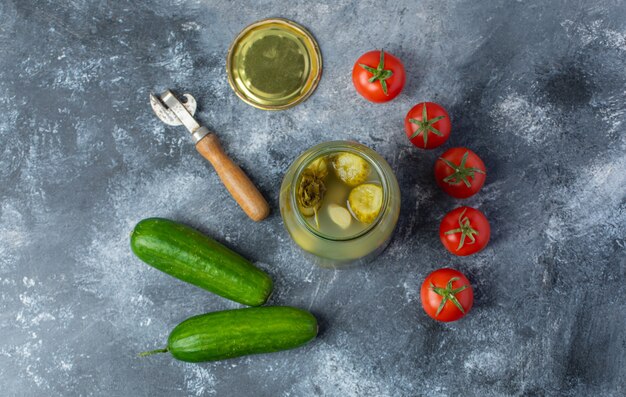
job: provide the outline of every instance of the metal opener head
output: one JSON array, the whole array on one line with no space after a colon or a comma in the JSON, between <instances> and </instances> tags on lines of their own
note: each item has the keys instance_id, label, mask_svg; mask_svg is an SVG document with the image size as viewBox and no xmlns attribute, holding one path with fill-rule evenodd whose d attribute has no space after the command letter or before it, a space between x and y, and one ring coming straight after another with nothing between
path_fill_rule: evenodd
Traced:
<instances>
[{"instance_id":1,"label":"metal opener head","mask_svg":"<svg viewBox=\"0 0 626 397\"><path fill-rule=\"evenodd\" d=\"M159 119L160 119L166 124L174 126L182 125L182 123L172 110L166 107L160 98L151 92L150 97L150 101L152 108ZM181 103L182 105L192 117L195 113L197 108L197 103L194 97L189 94L182 94L186 101ZM171 91L167 90L162 97L169 93L171 94Z\"/></svg>"},{"instance_id":2,"label":"metal opener head","mask_svg":"<svg viewBox=\"0 0 626 397\"><path fill-rule=\"evenodd\" d=\"M173 126L184 125L192 135L192 137L196 143L210 133L206 127L201 127L193 117L197 108L197 103L194 97L189 94L182 94L186 100L183 104L170 90L167 90L160 96L150 93L150 101L152 108L159 119L165 123Z\"/></svg>"}]
</instances>

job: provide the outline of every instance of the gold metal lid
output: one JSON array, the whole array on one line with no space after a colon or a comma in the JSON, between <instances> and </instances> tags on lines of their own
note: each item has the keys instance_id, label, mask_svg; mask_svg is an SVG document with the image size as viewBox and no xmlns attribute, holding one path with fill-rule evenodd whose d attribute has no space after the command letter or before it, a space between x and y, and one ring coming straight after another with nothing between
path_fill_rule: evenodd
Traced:
<instances>
[{"instance_id":1,"label":"gold metal lid","mask_svg":"<svg viewBox=\"0 0 626 397\"><path fill-rule=\"evenodd\" d=\"M248 26L241 31L229 48L226 65L229 83L237 95L245 102L260 109L271 110L287 109L303 101L310 96L317 86L322 73L322 59L318 44L310 33L303 27L291 21L280 18L260 20Z\"/></svg>"}]
</instances>

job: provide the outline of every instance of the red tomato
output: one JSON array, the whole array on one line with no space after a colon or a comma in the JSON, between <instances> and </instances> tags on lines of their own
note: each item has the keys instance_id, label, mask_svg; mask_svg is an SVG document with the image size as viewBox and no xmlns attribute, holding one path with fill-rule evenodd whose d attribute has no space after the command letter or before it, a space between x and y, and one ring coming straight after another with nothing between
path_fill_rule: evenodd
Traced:
<instances>
[{"instance_id":1,"label":"red tomato","mask_svg":"<svg viewBox=\"0 0 626 397\"><path fill-rule=\"evenodd\" d=\"M460 272L456 270L448 268L443 268L434 271L427 276L422 285L420 294L422 306L426 313L432 318L438 321L446 322L455 321L463 317L471 310L473 303L473 290L468 279Z\"/></svg>"},{"instance_id":2,"label":"red tomato","mask_svg":"<svg viewBox=\"0 0 626 397\"><path fill-rule=\"evenodd\" d=\"M484 184L486 177L486 169L485 165L478 155L469 149L462 147L457 147L447 150L435 163L434 171L436 181L443 191L456 198L467 198L478 192Z\"/></svg>"},{"instance_id":3,"label":"red tomato","mask_svg":"<svg viewBox=\"0 0 626 397\"><path fill-rule=\"evenodd\" d=\"M364 54L360 57L354 65L352 73L352 77L353 83L357 91L366 99L373 102L387 102L399 95L403 88L405 83L405 71L402 62L396 57L381 50L382 51L371 51Z\"/></svg>"},{"instance_id":4,"label":"red tomato","mask_svg":"<svg viewBox=\"0 0 626 397\"><path fill-rule=\"evenodd\" d=\"M450 118L446 110L438 104L431 102L421 102L410 109L405 118L405 131L407 136L414 145L420 148L427 149L432 149L441 145L447 141L450 135L451 127L451 123Z\"/></svg>"},{"instance_id":5,"label":"red tomato","mask_svg":"<svg viewBox=\"0 0 626 397\"><path fill-rule=\"evenodd\" d=\"M464 206L455 209L447 213L441 221L439 232L440 239L445 248L454 255L461 256L467 256L481 251L487 244L490 238L490 226L488 221L484 214L480 211L470 207Z\"/></svg>"}]
</instances>

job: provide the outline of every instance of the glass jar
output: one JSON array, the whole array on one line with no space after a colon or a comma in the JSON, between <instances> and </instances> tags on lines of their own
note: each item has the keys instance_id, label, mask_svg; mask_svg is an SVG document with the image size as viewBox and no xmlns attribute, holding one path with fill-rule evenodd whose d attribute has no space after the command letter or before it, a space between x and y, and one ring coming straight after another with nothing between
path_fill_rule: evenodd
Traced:
<instances>
[{"instance_id":1,"label":"glass jar","mask_svg":"<svg viewBox=\"0 0 626 397\"><path fill-rule=\"evenodd\" d=\"M367 262L382 252L389 242L398 220L400 209L400 190L395 176L391 168L384 158L371 149L359 143L346 141L332 141L319 144L307 150L298 157L287 170L282 183L280 193L280 210L285 227L295 242L305 251L313 255L314 261L321 265L330 267L345 264L358 264ZM383 194L382 205L378 215L373 222L357 233L353 235L342 237L327 235L318 230L305 219L298 209L296 192L303 171L313 161L321 157L342 152L356 154L368 162L372 170L378 173Z\"/></svg>"}]
</instances>

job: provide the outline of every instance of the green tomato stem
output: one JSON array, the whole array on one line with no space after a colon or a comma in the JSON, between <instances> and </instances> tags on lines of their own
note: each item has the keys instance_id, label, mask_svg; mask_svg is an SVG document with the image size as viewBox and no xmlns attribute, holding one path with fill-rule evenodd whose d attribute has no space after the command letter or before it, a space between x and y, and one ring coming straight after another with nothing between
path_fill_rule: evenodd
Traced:
<instances>
[{"instance_id":1,"label":"green tomato stem","mask_svg":"<svg viewBox=\"0 0 626 397\"><path fill-rule=\"evenodd\" d=\"M442 297L442 300L436 312L435 317L437 317L443 309L446 303L450 300L464 315L465 313L464 309L456 297L456 294L468 288L466 285L460 287L456 289L452 289L452 283L460 279L457 277L452 277L448 282L445 288L437 287L431 282L430 286L433 291L434 292Z\"/></svg>"},{"instance_id":2,"label":"green tomato stem","mask_svg":"<svg viewBox=\"0 0 626 397\"><path fill-rule=\"evenodd\" d=\"M470 221L468 217L463 217L468 208L465 208L459 216L459 228L449 230L444 233L446 235L461 233L461 239L457 248L456 251L459 251L464 245L465 239L468 238L472 241L470 244L474 244L476 240L474 235L479 235L479 232L471 227Z\"/></svg>"},{"instance_id":3,"label":"green tomato stem","mask_svg":"<svg viewBox=\"0 0 626 397\"><path fill-rule=\"evenodd\" d=\"M410 136L411 140L418 136L418 135L422 134L425 149L427 147L428 139L428 134L429 132L441 137L443 134L437 129L434 126L435 123L445 118L445 116L438 116L432 119L428 119L426 103L424 103L422 109L422 118L421 120L413 118L409 119L409 122L418 126L417 130Z\"/></svg>"},{"instance_id":4,"label":"green tomato stem","mask_svg":"<svg viewBox=\"0 0 626 397\"><path fill-rule=\"evenodd\" d=\"M364 64L359 63L360 68L361 67L373 75L368 80L370 83L380 82L383 92L388 97L388 88L386 80L393 75L393 71L384 69L384 52L385 51L381 50L380 55L380 59L377 68L374 68Z\"/></svg>"},{"instance_id":5,"label":"green tomato stem","mask_svg":"<svg viewBox=\"0 0 626 397\"><path fill-rule=\"evenodd\" d=\"M470 151L466 151L461 160L459 166L446 159L440 156L440 160L444 162L448 166L454 170L454 172L443 179L443 181L451 185L455 185L463 182L468 188L471 187L471 183L469 180L470 178L475 179L475 173L485 174L485 172L477 168L471 167L466 167L465 165Z\"/></svg>"}]
</instances>

